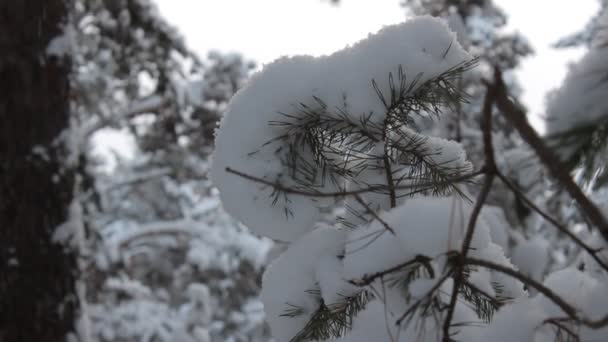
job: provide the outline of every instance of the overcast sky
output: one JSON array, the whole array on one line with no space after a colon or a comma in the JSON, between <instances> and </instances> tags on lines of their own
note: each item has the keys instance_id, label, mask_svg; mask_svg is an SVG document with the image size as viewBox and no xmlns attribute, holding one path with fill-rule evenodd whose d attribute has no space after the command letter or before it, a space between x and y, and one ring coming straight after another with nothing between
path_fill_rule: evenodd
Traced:
<instances>
[{"instance_id":1,"label":"overcast sky","mask_svg":"<svg viewBox=\"0 0 608 342\"><path fill-rule=\"evenodd\" d=\"M267 63L282 55L306 54L317 55L330 53L361 39L371 32L375 32L385 25L401 22L405 19L404 12L399 5L400 0L342 0L340 6L332 6L328 0L156 0L162 14L182 32L188 44L203 56L210 49L239 52L261 64ZM558 39L582 28L597 8L597 0L495 0L509 14L509 28L520 32L528 38L537 52L536 56L527 60L519 72L519 76L525 91L523 101L530 107L532 114L537 115L543 112L544 96L547 91L559 85L565 74L567 62L579 59L582 50L554 50L549 45Z\"/></svg>"}]
</instances>

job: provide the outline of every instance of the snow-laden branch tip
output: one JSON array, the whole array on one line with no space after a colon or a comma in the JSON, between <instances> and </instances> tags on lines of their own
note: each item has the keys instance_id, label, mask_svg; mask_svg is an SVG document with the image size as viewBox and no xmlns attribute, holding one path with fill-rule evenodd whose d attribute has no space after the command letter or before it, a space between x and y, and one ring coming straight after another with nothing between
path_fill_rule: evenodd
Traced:
<instances>
[{"instance_id":1,"label":"snow-laden branch tip","mask_svg":"<svg viewBox=\"0 0 608 342\"><path fill-rule=\"evenodd\" d=\"M225 209L255 232L278 240L292 241L310 231L322 215L322 207L333 205L333 200L300 197L272 199L274 189L226 172L227 167L291 187L297 187L285 165L289 149L285 141L277 138L284 134L281 127L268 123L285 120L283 113L291 113L296 109L305 112L323 107L328 113L348 113L352 122L382 123L387 115L387 102L395 93L396 82L393 75L405 75L397 86L413 91L428 80L472 60L456 41L455 36L442 20L429 17L419 17L398 25L389 26L353 45L330 55L317 58L307 56L285 57L265 66L263 70L252 77L248 84L234 96L222 120L216 139L216 149L212 158L211 179L219 189ZM304 146L300 146L301 163L314 165L311 152ZM336 184L330 181L314 184L319 191L336 191ZM313 169L307 176L319 180L322 170ZM383 99L379 94L388 94Z\"/></svg>"}]
</instances>

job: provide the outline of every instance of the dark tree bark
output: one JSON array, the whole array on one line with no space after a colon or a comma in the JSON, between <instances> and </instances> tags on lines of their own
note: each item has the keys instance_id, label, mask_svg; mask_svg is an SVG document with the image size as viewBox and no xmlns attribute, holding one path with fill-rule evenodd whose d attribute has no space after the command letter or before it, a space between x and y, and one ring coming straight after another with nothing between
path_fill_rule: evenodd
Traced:
<instances>
[{"instance_id":1,"label":"dark tree bark","mask_svg":"<svg viewBox=\"0 0 608 342\"><path fill-rule=\"evenodd\" d=\"M67 8L63 0L0 0L0 342L64 341L67 333L72 330L77 301L74 291L76 263L74 254L51 240L55 229L66 220L68 207L72 198L73 172L63 167L62 162L66 152L59 135L69 126L69 61L65 58L47 56L46 51L49 42L63 32L62 25L65 21Z\"/></svg>"}]
</instances>

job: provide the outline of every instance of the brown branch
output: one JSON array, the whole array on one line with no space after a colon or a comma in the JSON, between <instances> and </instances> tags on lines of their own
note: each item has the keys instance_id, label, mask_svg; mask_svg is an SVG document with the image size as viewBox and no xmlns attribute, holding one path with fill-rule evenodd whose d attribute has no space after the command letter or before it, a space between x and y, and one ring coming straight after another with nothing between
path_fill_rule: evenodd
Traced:
<instances>
[{"instance_id":1,"label":"brown branch","mask_svg":"<svg viewBox=\"0 0 608 342\"><path fill-rule=\"evenodd\" d=\"M467 257L465 261L468 265L480 266L486 268L506 274L529 286L534 288L544 295L564 311L569 318L576 319L578 320L577 310L566 302L558 295L548 288L530 277L525 275L514 269L485 260Z\"/></svg>"},{"instance_id":2,"label":"brown branch","mask_svg":"<svg viewBox=\"0 0 608 342\"><path fill-rule=\"evenodd\" d=\"M465 264L483 267L489 269L503 273L512 277L529 286L534 288L545 296L555 304L572 320L593 329L599 329L608 325L608 314L598 320L593 320L579 316L579 311L573 306L569 304L562 298L550 289L542 284L527 276L511 268L491 262L486 260L473 258L467 258Z\"/></svg>"},{"instance_id":3,"label":"brown branch","mask_svg":"<svg viewBox=\"0 0 608 342\"><path fill-rule=\"evenodd\" d=\"M545 144L536 131L532 128L528 122L524 112L509 99L505 85L500 70L496 67L495 74L495 84L490 86L494 88L496 101L498 107L510 123L515 127L522 137L535 151L541 161L551 174L579 205L581 209L600 232L606 241L608 241L608 222L599 209L583 192L579 186L574 182L567 170L557 156Z\"/></svg>"},{"instance_id":4,"label":"brown branch","mask_svg":"<svg viewBox=\"0 0 608 342\"><path fill-rule=\"evenodd\" d=\"M387 149L386 147L385 150L385 154L383 157L383 161L386 175L388 190L389 190L390 206L392 208L396 207L396 195L395 186L392 173L392 168L390 164L390 159L386 153Z\"/></svg>"},{"instance_id":5,"label":"brown branch","mask_svg":"<svg viewBox=\"0 0 608 342\"><path fill-rule=\"evenodd\" d=\"M396 195L395 186L392 169L390 162L390 158L389 154L390 150L390 140L389 131L391 115L390 115L392 110L388 109L384 122L383 133L383 163L386 175L387 182L389 193L390 205L391 209L396 207Z\"/></svg>"},{"instance_id":6,"label":"brown branch","mask_svg":"<svg viewBox=\"0 0 608 342\"><path fill-rule=\"evenodd\" d=\"M460 288L465 280L463 272L467 255L474 235L476 223L483 206L491 189L496 170L496 166L492 142L492 111L494 95L493 91L489 86L484 101L482 114L481 127L483 134L486 176L483 185L469 219L466 233L460 254L456 257L458 258L452 292L446 318L443 327L443 338L445 342L450 341L449 332Z\"/></svg>"},{"instance_id":7,"label":"brown branch","mask_svg":"<svg viewBox=\"0 0 608 342\"><path fill-rule=\"evenodd\" d=\"M493 146L492 135L492 111L496 96L493 88L487 86L487 90L482 110L481 127L483 135L484 150L485 160L485 166L488 173L496 173L496 168L495 155Z\"/></svg>"},{"instance_id":8,"label":"brown branch","mask_svg":"<svg viewBox=\"0 0 608 342\"><path fill-rule=\"evenodd\" d=\"M483 206L491 188L494 176L495 175L492 173L487 174L481 191L469 219L467 230L461 251L457 257L458 259L458 264L456 274L455 274L453 287L447 314L443 327L444 341L450 341L449 335L449 331L455 308L459 291L464 279L463 268L464 270L466 256L470 248L475 229L476 223Z\"/></svg>"},{"instance_id":9,"label":"brown branch","mask_svg":"<svg viewBox=\"0 0 608 342\"><path fill-rule=\"evenodd\" d=\"M277 190L289 194L311 197L318 197L322 198L333 197L340 197L353 196L357 194L362 194L372 192L377 192L382 190L386 190L386 185L382 185L370 186L365 188L352 190L344 190L333 192L309 191L301 190L275 182L271 181L236 170L226 166L225 171L227 172L251 181L272 187ZM484 173L484 169L479 170L472 173L452 178L443 182L432 182L421 184L400 185L393 188L396 190L400 190L417 189L423 187L433 188L435 186L457 183L469 180Z\"/></svg>"}]
</instances>

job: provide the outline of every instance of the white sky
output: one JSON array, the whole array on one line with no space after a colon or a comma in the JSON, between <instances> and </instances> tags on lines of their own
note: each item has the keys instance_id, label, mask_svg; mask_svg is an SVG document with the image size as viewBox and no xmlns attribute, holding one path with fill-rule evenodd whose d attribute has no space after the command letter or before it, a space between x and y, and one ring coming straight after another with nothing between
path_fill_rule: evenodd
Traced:
<instances>
[{"instance_id":1,"label":"white sky","mask_svg":"<svg viewBox=\"0 0 608 342\"><path fill-rule=\"evenodd\" d=\"M203 56L210 49L239 52L261 64L267 63L282 55L306 54L317 55L330 53L365 37L368 33L377 31L384 25L401 22L405 18L403 9L399 5L400 0L342 0L339 6L330 5L329 0L156 0L162 14L181 31L189 45ZM549 45L561 37L581 29L597 8L597 0L495 0L509 16L510 29L519 31L530 40L536 51L536 56L527 60L519 72L519 77L525 91L523 99L535 116L543 112L544 96L549 90L559 85L565 74L567 62L578 60L583 50L554 50Z\"/></svg>"}]
</instances>

